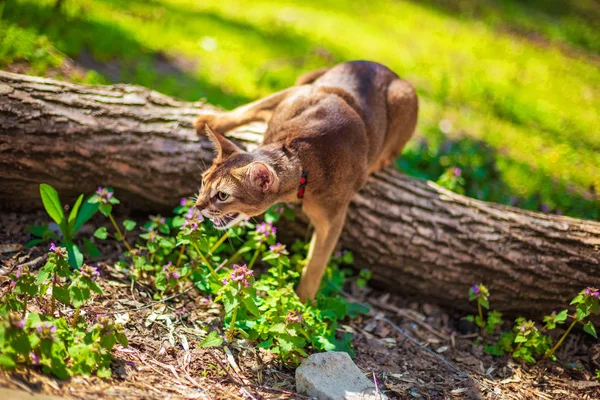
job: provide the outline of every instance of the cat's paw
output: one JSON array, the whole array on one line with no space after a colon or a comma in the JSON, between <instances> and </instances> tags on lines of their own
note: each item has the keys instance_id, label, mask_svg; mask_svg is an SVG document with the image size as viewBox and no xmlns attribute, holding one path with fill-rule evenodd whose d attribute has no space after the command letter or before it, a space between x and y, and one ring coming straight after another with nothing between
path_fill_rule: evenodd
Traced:
<instances>
[{"instance_id":1,"label":"cat's paw","mask_svg":"<svg viewBox=\"0 0 600 400\"><path fill-rule=\"evenodd\" d=\"M296 293L300 300L304 303L306 303L313 304L314 300L316 294L314 290L308 289L305 284L304 286L301 281L300 286L296 289Z\"/></svg>"},{"instance_id":2,"label":"cat's paw","mask_svg":"<svg viewBox=\"0 0 600 400\"><path fill-rule=\"evenodd\" d=\"M217 119L219 118L219 114L199 114L194 121L193 125L199 135L206 135L206 124L213 130L217 130Z\"/></svg>"}]
</instances>

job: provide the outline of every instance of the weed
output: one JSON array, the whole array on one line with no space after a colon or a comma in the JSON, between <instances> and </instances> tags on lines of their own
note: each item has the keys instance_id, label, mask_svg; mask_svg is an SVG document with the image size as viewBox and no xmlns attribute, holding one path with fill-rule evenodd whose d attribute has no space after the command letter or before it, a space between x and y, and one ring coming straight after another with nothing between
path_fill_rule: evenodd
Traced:
<instances>
[{"instance_id":1,"label":"weed","mask_svg":"<svg viewBox=\"0 0 600 400\"><path fill-rule=\"evenodd\" d=\"M511 353L512 357L532 363L541 358L549 358L555 360L555 353L568 335L577 324L581 325L584 331L597 339L597 333L595 327L589 318L592 314L598 314L599 308L599 298L600 292L594 288L588 288L583 290L571 301L571 305L576 305L574 314L570 316L568 310L554 311L549 315L543 317L544 326L539 329L534 321L520 317L515 320L512 331L500 332L495 343L491 344L488 340L485 344L486 351L492 355L502 355L506 353ZM469 299L478 303L478 315L465 318L474 322L482 329L482 337L485 333L492 334L502 323L502 315L495 311L488 312L485 321L483 309L489 310L489 291L483 284L472 286L469 292ZM572 321L555 344L549 332L566 323L569 317Z\"/></svg>"}]
</instances>

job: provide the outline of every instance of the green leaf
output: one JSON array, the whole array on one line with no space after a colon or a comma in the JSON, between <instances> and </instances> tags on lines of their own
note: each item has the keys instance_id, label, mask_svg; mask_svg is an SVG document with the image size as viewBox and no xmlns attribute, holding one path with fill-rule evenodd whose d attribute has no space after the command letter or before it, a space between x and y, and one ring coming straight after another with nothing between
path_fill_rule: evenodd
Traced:
<instances>
[{"instance_id":1,"label":"green leaf","mask_svg":"<svg viewBox=\"0 0 600 400\"><path fill-rule=\"evenodd\" d=\"M96 281L89 281L88 285L91 290L101 295L105 294L104 293L103 291Z\"/></svg>"},{"instance_id":2,"label":"green leaf","mask_svg":"<svg viewBox=\"0 0 600 400\"><path fill-rule=\"evenodd\" d=\"M61 203L58 194L55 189L51 186L47 184L40 184L40 193L42 200L44 206L49 216L59 225L63 224L65 219Z\"/></svg>"},{"instance_id":3,"label":"green leaf","mask_svg":"<svg viewBox=\"0 0 600 400\"><path fill-rule=\"evenodd\" d=\"M46 225L43 225L39 226L30 226L26 228L26 230L35 236L42 238L44 235L48 230L48 226Z\"/></svg>"},{"instance_id":4,"label":"green leaf","mask_svg":"<svg viewBox=\"0 0 600 400\"><path fill-rule=\"evenodd\" d=\"M69 293L73 306L77 308L83 306L90 296L90 291L88 288L78 287L69 287Z\"/></svg>"},{"instance_id":5,"label":"green leaf","mask_svg":"<svg viewBox=\"0 0 600 400\"><path fill-rule=\"evenodd\" d=\"M557 324L564 323L566 320L568 316L568 310L566 309L564 309L557 314L555 318Z\"/></svg>"},{"instance_id":6,"label":"green leaf","mask_svg":"<svg viewBox=\"0 0 600 400\"><path fill-rule=\"evenodd\" d=\"M0 368L7 369L11 369L15 368L16 364L14 360L9 355L5 354L1 354L0 357Z\"/></svg>"},{"instance_id":7,"label":"green leaf","mask_svg":"<svg viewBox=\"0 0 600 400\"><path fill-rule=\"evenodd\" d=\"M128 219L123 221L123 225L126 230L129 231L133 230L136 226L136 222Z\"/></svg>"},{"instance_id":8,"label":"green leaf","mask_svg":"<svg viewBox=\"0 0 600 400\"><path fill-rule=\"evenodd\" d=\"M112 204L100 203L99 207L99 211L105 216L108 217L109 213L110 215L112 211Z\"/></svg>"},{"instance_id":9,"label":"green leaf","mask_svg":"<svg viewBox=\"0 0 600 400\"><path fill-rule=\"evenodd\" d=\"M41 268L37 275L36 284L39 285L40 285L46 282L50 279L51 274L49 270L47 268L43 267L44 268Z\"/></svg>"},{"instance_id":10,"label":"green leaf","mask_svg":"<svg viewBox=\"0 0 600 400\"><path fill-rule=\"evenodd\" d=\"M103 335L101 339L100 340L100 345L105 349L111 352L114 346L117 342L115 335L111 334L107 335Z\"/></svg>"},{"instance_id":11,"label":"green leaf","mask_svg":"<svg viewBox=\"0 0 600 400\"><path fill-rule=\"evenodd\" d=\"M580 303L584 301L583 295L582 294L578 294L571 302L570 305L577 304L575 303Z\"/></svg>"},{"instance_id":12,"label":"green leaf","mask_svg":"<svg viewBox=\"0 0 600 400\"><path fill-rule=\"evenodd\" d=\"M349 252L344 253L343 258L343 262L346 264L353 264L354 262L354 258L352 253L348 251Z\"/></svg>"},{"instance_id":13,"label":"green leaf","mask_svg":"<svg viewBox=\"0 0 600 400\"><path fill-rule=\"evenodd\" d=\"M83 256L81 252L77 246L73 243L66 243L65 246L67 250L68 254L68 259L69 263L73 268L77 269L81 267L83 263Z\"/></svg>"},{"instance_id":14,"label":"green leaf","mask_svg":"<svg viewBox=\"0 0 600 400\"><path fill-rule=\"evenodd\" d=\"M211 331L207 336L207 337L203 339L199 346L202 347L216 347L221 345L222 343L222 338L218 336L217 332L215 331Z\"/></svg>"},{"instance_id":15,"label":"green leaf","mask_svg":"<svg viewBox=\"0 0 600 400\"><path fill-rule=\"evenodd\" d=\"M285 333L286 324L282 322L274 324L269 328L269 332L282 334Z\"/></svg>"},{"instance_id":16,"label":"green leaf","mask_svg":"<svg viewBox=\"0 0 600 400\"><path fill-rule=\"evenodd\" d=\"M585 332L591 335L595 338L598 339L598 337L594 326L591 321L588 321L584 326L584 328L583 328Z\"/></svg>"},{"instance_id":17,"label":"green leaf","mask_svg":"<svg viewBox=\"0 0 600 400\"><path fill-rule=\"evenodd\" d=\"M260 316L260 312L252 296L247 296L242 299L242 300L247 309L255 316Z\"/></svg>"},{"instance_id":18,"label":"green leaf","mask_svg":"<svg viewBox=\"0 0 600 400\"><path fill-rule=\"evenodd\" d=\"M273 338L269 338L269 339L262 342L256 345L256 347L260 348L269 349L273 344Z\"/></svg>"},{"instance_id":19,"label":"green leaf","mask_svg":"<svg viewBox=\"0 0 600 400\"><path fill-rule=\"evenodd\" d=\"M127 347L128 345L128 340L125 334L121 333L116 333L115 335L117 340L123 347Z\"/></svg>"},{"instance_id":20,"label":"green leaf","mask_svg":"<svg viewBox=\"0 0 600 400\"><path fill-rule=\"evenodd\" d=\"M94 232L94 236L99 239L104 240L108 237L108 233L106 227L100 227Z\"/></svg>"},{"instance_id":21,"label":"green leaf","mask_svg":"<svg viewBox=\"0 0 600 400\"><path fill-rule=\"evenodd\" d=\"M24 246L24 247L28 249L33 247L43 242L43 239L39 239L33 239L28 241Z\"/></svg>"},{"instance_id":22,"label":"green leaf","mask_svg":"<svg viewBox=\"0 0 600 400\"><path fill-rule=\"evenodd\" d=\"M100 256L101 254L100 250L99 250L96 245L89 240L84 238L83 241L84 248L87 255L91 258L96 258Z\"/></svg>"},{"instance_id":23,"label":"green leaf","mask_svg":"<svg viewBox=\"0 0 600 400\"><path fill-rule=\"evenodd\" d=\"M78 212L83 200L83 194L81 194L78 198L70 212L68 219L68 225L71 236L72 237L75 232L73 229Z\"/></svg>"},{"instance_id":24,"label":"green leaf","mask_svg":"<svg viewBox=\"0 0 600 400\"><path fill-rule=\"evenodd\" d=\"M576 318L579 322L580 321L586 318L589 314L589 310L585 303L581 303L577 305L576 310Z\"/></svg>"},{"instance_id":25,"label":"green leaf","mask_svg":"<svg viewBox=\"0 0 600 400\"><path fill-rule=\"evenodd\" d=\"M98 204L90 202L91 197L85 201L81 207L73 225L72 230L73 232L77 232L87 221L91 219L94 214L98 211Z\"/></svg>"},{"instance_id":26,"label":"green leaf","mask_svg":"<svg viewBox=\"0 0 600 400\"><path fill-rule=\"evenodd\" d=\"M527 342L527 338L525 336L521 335L517 335L514 340L515 343L522 343Z\"/></svg>"},{"instance_id":27,"label":"green leaf","mask_svg":"<svg viewBox=\"0 0 600 400\"><path fill-rule=\"evenodd\" d=\"M478 300L480 305L486 309L489 309L489 302L486 298L480 297Z\"/></svg>"},{"instance_id":28,"label":"green leaf","mask_svg":"<svg viewBox=\"0 0 600 400\"><path fill-rule=\"evenodd\" d=\"M370 310L370 306L366 304L360 303L349 303L348 308L348 314L351 318L355 318L356 317L360 314L368 314Z\"/></svg>"},{"instance_id":29,"label":"green leaf","mask_svg":"<svg viewBox=\"0 0 600 400\"><path fill-rule=\"evenodd\" d=\"M112 374L111 369L108 367L102 367L98 369L96 373L98 377L103 378L107 378L111 376Z\"/></svg>"},{"instance_id":30,"label":"green leaf","mask_svg":"<svg viewBox=\"0 0 600 400\"><path fill-rule=\"evenodd\" d=\"M166 286L167 282L166 277L163 275L158 275L155 281L155 286L159 291L163 291L166 290Z\"/></svg>"},{"instance_id":31,"label":"green leaf","mask_svg":"<svg viewBox=\"0 0 600 400\"><path fill-rule=\"evenodd\" d=\"M70 298L69 291L59 286L55 286L52 293L54 298L60 302L67 305L71 303Z\"/></svg>"},{"instance_id":32,"label":"green leaf","mask_svg":"<svg viewBox=\"0 0 600 400\"><path fill-rule=\"evenodd\" d=\"M239 303L238 297L234 296L231 292L228 292L224 294L223 299L223 304L225 308L225 312L228 314L230 312L236 307L240 304Z\"/></svg>"}]
</instances>

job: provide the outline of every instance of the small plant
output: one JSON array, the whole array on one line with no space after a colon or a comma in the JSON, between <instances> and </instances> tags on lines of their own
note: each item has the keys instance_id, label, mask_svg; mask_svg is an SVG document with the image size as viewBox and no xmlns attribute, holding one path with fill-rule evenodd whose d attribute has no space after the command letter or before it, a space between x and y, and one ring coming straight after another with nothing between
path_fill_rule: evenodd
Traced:
<instances>
[{"instance_id":1,"label":"small plant","mask_svg":"<svg viewBox=\"0 0 600 400\"><path fill-rule=\"evenodd\" d=\"M11 275L10 289L0 304L0 368L13 369L20 365L40 367L44 373L52 374L63 380L78 374L90 375L95 372L100 377L110 376L111 372L112 350L117 342L126 347L128 341L123 333L123 327L107 317L99 317L94 325L89 326L87 322L79 318L80 309L90 299L92 291L102 294L102 290L96 281L99 274L97 269L83 264L80 270L73 270L69 265L67 249L52 244L47 262L35 277L26 267L18 267L16 273ZM76 308L70 323L63 317L55 318L56 301ZM48 312L42 313L28 312L29 299L36 297L38 304L47 303L45 296L50 288L50 306L40 307Z\"/></svg>"},{"instance_id":2,"label":"small plant","mask_svg":"<svg viewBox=\"0 0 600 400\"><path fill-rule=\"evenodd\" d=\"M64 213L64 209L57 192L53 187L47 184L40 184L40 191L41 198L46 211L59 227L62 235L61 238L53 232L46 226L33 226L28 229L35 237L25 245L29 247L36 245L44 241L53 240L60 243L66 248L69 255L70 265L74 268L80 268L83 262L83 255L79 248L74 242L74 237L79 230L87 221L91 219L98 209L97 205L89 200L83 201L83 194L79 196L72 208L67 218ZM83 241L89 252L98 252L90 241Z\"/></svg>"},{"instance_id":3,"label":"small plant","mask_svg":"<svg viewBox=\"0 0 600 400\"><path fill-rule=\"evenodd\" d=\"M116 231L115 238L123 243L127 250L131 252L132 248L127 241L112 214L113 206L121 203L114 195L114 189L98 187L97 191L89 200L90 203L97 205L98 209L104 216L108 218ZM101 227L95 231L94 236L100 239L105 239L108 237L108 233L105 227ZM124 227L129 231L135 228L135 222L127 219L124 223Z\"/></svg>"},{"instance_id":4,"label":"small plant","mask_svg":"<svg viewBox=\"0 0 600 400\"><path fill-rule=\"evenodd\" d=\"M167 292L179 292L188 278L200 289L216 297L214 301L223 304L225 313L223 322L226 340L233 341L239 337L254 341L259 346L279 355L282 360L294 364L305 355L308 346L320 350L340 350L352 352L350 345L351 334L338 332L338 321L348 316L355 316L366 308L348 302L338 295L347 273L340 270L340 265L353 262L352 253L345 251L334 256L326 273L325 283L314 305L302 304L292 289L299 279L305 261L308 244L297 242L289 249L276 241L277 231L272 222L285 214L285 209L273 207L267 214L266 221L255 224L247 220L223 233L214 229L195 209L190 201L182 199L172 218L154 216L145 224L139 241L131 253L133 264L129 271L133 278L153 282L156 289L155 298L160 298ZM266 273L256 277L254 267L266 267ZM368 270L359 275L365 282L370 276ZM206 337L207 345L214 345L218 340ZM235 248L229 238L241 243Z\"/></svg>"},{"instance_id":5,"label":"small plant","mask_svg":"<svg viewBox=\"0 0 600 400\"><path fill-rule=\"evenodd\" d=\"M583 330L597 339L597 333L593 323L588 319L592 315L598 313L600 292L596 289L591 287L583 290L572 300L571 305L576 305L576 311L574 315L569 315L568 310L555 311L543 318L544 325L540 330L534 321L520 317L516 319L512 330L508 332L501 332L495 344L486 344L485 347L487 352L493 355L501 355L509 351L514 358L521 359L528 362L535 362L539 358L549 358L555 360L555 353L575 326L579 323L583 328ZM476 323L482 330L482 336L484 332L489 334L493 333L496 327L502 325L501 314L494 311L487 312L487 320L484 320L483 309L489 310L489 290L481 284L470 287L469 296L470 301L476 300L478 305L478 316L466 316L467 319ZM549 332L566 323L569 318L573 319L558 341L554 344Z\"/></svg>"},{"instance_id":6,"label":"small plant","mask_svg":"<svg viewBox=\"0 0 600 400\"><path fill-rule=\"evenodd\" d=\"M486 334L493 334L497 327L503 324L502 313L494 310L490 311L489 308L489 292L486 286L480 284L472 286L469 290L469 301L476 301L478 310L478 314L474 316L469 314L465 319L476 324L480 328L482 336ZM486 316L484 316L484 308L486 311Z\"/></svg>"},{"instance_id":7,"label":"small plant","mask_svg":"<svg viewBox=\"0 0 600 400\"><path fill-rule=\"evenodd\" d=\"M439 185L447 189L455 192L461 194L465 193L464 185L465 187L465 181L462 176L462 172L461 168L456 167L452 167L447 169L439 178L436 182Z\"/></svg>"}]
</instances>

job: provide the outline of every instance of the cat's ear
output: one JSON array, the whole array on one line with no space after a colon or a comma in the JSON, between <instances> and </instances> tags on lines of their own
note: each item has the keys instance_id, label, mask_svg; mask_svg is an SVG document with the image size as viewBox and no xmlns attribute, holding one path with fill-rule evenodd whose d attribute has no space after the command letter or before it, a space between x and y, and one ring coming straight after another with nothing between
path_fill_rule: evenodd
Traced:
<instances>
[{"instance_id":1,"label":"cat's ear","mask_svg":"<svg viewBox=\"0 0 600 400\"><path fill-rule=\"evenodd\" d=\"M243 151L232 142L227 139L222 135L212 130L207 123L205 126L206 134L213 144L217 155L216 160L222 160L232 155Z\"/></svg>"},{"instance_id":2,"label":"cat's ear","mask_svg":"<svg viewBox=\"0 0 600 400\"><path fill-rule=\"evenodd\" d=\"M251 184L263 193L278 189L279 179L273 168L262 162L253 162L245 166L238 168L232 171L232 174L239 179L248 179Z\"/></svg>"}]
</instances>

